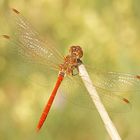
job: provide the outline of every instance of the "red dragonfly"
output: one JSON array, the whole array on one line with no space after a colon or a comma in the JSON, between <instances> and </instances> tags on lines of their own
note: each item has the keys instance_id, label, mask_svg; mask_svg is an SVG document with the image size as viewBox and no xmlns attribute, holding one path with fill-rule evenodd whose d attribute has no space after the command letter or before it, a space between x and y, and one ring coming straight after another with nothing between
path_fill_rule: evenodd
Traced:
<instances>
[{"instance_id":1,"label":"red dragonfly","mask_svg":"<svg viewBox=\"0 0 140 140\"><path fill-rule=\"evenodd\" d=\"M78 87L75 81L73 80L77 79L79 71L78 66L82 64L82 63L81 59L83 55L83 51L81 47L79 46L71 46L69 50L69 54L64 57L63 57L57 49L50 45L45 41L40 38L39 34L35 31L30 23L23 17L19 11L13 8L12 11L13 11L15 28L15 35L13 35L17 38L15 40L14 37L7 35L2 35L2 37L8 40L15 42L17 47L19 51L23 56L33 60L38 63L45 64L46 67L47 65L47 70L52 69L52 70L56 69L58 73L58 77L56 83L47 103L40 118L39 122L36 129L40 130L46 119L55 97L58 89L60 85L64 78L65 77L69 77L70 81L72 78L73 87L76 86ZM111 104L116 101L124 106L130 105L130 101L127 99L115 93L120 91L124 92L128 91L132 89L138 90L140 86L140 76L136 75L121 73L112 72L102 73L98 71L96 71L91 74L93 78L94 84L93 84L96 88L96 89L100 91L101 89L101 92L100 96L102 97Z\"/></svg>"}]
</instances>

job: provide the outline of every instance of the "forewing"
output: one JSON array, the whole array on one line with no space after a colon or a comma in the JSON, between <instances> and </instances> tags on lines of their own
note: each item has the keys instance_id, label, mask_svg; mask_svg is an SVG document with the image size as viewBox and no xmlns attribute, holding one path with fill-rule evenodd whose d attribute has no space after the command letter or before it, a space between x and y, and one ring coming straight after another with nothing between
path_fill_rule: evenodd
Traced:
<instances>
[{"instance_id":1,"label":"forewing","mask_svg":"<svg viewBox=\"0 0 140 140\"><path fill-rule=\"evenodd\" d=\"M111 92L128 92L128 91L132 92L139 91L140 89L140 76L138 75L122 73L112 72L101 72L100 70L90 69L89 70L89 74L92 80L93 84L95 87L110 91Z\"/></svg>"},{"instance_id":2,"label":"forewing","mask_svg":"<svg viewBox=\"0 0 140 140\"><path fill-rule=\"evenodd\" d=\"M27 57L31 59L34 59L39 62L48 64L49 65L56 65L60 64L63 60L63 58L62 56L57 49L50 45L49 44L46 40L45 42L34 29L30 23L22 16L20 12L19 13L16 9L12 9L13 13L12 14L12 20L15 27L14 28L15 31L14 35L15 35L13 40L16 40L17 45L20 53L23 56Z\"/></svg>"},{"instance_id":3,"label":"forewing","mask_svg":"<svg viewBox=\"0 0 140 140\"><path fill-rule=\"evenodd\" d=\"M18 58L14 60L15 66L14 66L17 71L16 74L14 70L15 75L21 74L23 78L27 80L27 75L29 76L33 74L33 75L38 73L40 76L40 71L45 77L46 75L48 79L51 74L52 76L54 75L52 71L52 70L56 70L54 72L57 76L59 69L59 64L61 64L63 60L63 58L62 56L57 49L47 43L46 41L42 40L38 33L37 33L29 22L22 16L20 12L19 13L16 9L12 9L12 14L9 18L9 22L12 22L14 29L12 33L12 35L2 35L2 37L10 41L10 44L8 50L12 52L13 53L14 51L14 58ZM37 80L36 81L35 79L36 83L42 84L44 83ZM18 54L23 57L17 57L16 54ZM12 49L14 48L16 50L11 50L12 47ZM48 80L47 83L48 85Z\"/></svg>"}]
</instances>

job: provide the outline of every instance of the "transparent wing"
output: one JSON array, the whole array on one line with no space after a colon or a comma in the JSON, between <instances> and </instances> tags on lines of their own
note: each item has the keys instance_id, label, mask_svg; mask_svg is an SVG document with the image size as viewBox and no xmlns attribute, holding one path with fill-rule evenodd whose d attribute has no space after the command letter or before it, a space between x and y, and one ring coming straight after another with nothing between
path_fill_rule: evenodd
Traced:
<instances>
[{"instance_id":1,"label":"transparent wing","mask_svg":"<svg viewBox=\"0 0 140 140\"><path fill-rule=\"evenodd\" d=\"M95 106L93 102L91 97L87 91L82 81L80 76L78 75L70 77L66 77L62 83L61 88L61 92L64 98L65 98L73 104L74 106L79 107L90 109L95 109ZM127 93L116 93L118 92L113 93L99 88L96 88L97 91L103 103L108 111L115 112L126 112L131 109L131 104L128 97L130 96L128 94L126 99L126 94ZM125 97L123 97L124 95Z\"/></svg>"},{"instance_id":2,"label":"transparent wing","mask_svg":"<svg viewBox=\"0 0 140 140\"><path fill-rule=\"evenodd\" d=\"M2 37L9 40L11 45L8 50L13 53L14 51L14 58L18 58L14 60L14 61L17 72L14 74L18 75L18 74L24 78L22 79L28 79L29 75L35 74L39 72L39 74L49 77L50 74L54 75L52 70L56 70L53 72L56 74L58 74L59 68L59 64L61 64L63 60L63 56L60 54L58 50L51 45L49 45L46 41L42 40L38 33L36 32L32 26L16 9L12 9L12 11L10 11L12 15L11 17L10 15L9 21L12 22L12 23L14 27L13 31L13 35L9 36L10 35L2 35ZM35 83L43 84L41 81L35 80L34 79ZM15 55L19 54L19 55L23 57L18 57ZM12 51L14 50L10 50L14 48L16 50ZM48 81L47 79L47 85L48 83L49 79ZM49 75L46 74L50 73L49 74Z\"/></svg>"},{"instance_id":3,"label":"transparent wing","mask_svg":"<svg viewBox=\"0 0 140 140\"><path fill-rule=\"evenodd\" d=\"M132 106L133 105L131 101L133 100L131 100L132 98L132 94L128 93L120 92L112 92L108 91L98 88L96 88L97 92L99 95L106 109L111 112L116 113L122 113L127 112L131 110Z\"/></svg>"},{"instance_id":4,"label":"transparent wing","mask_svg":"<svg viewBox=\"0 0 140 140\"><path fill-rule=\"evenodd\" d=\"M63 59L62 55L58 52L56 48L54 48L45 41L41 39L41 38L38 33L37 33L29 22L15 9L12 9L13 13L13 17L12 20L15 27L14 26L15 38L12 40L16 40L17 45L20 53L21 55L31 59L35 59L37 61L42 63L46 63L48 65L56 65L60 64L63 60Z\"/></svg>"},{"instance_id":5,"label":"transparent wing","mask_svg":"<svg viewBox=\"0 0 140 140\"><path fill-rule=\"evenodd\" d=\"M61 85L60 90L62 94L62 96L66 99L71 103L76 106L84 108L88 108L89 109L94 108L94 106L90 97L88 93L87 92L86 88L85 88L79 75L75 75L77 76L66 76L63 81Z\"/></svg>"},{"instance_id":6,"label":"transparent wing","mask_svg":"<svg viewBox=\"0 0 140 140\"><path fill-rule=\"evenodd\" d=\"M135 91L139 91L140 89L140 76L138 75L122 73L112 72L103 72L95 70L90 69L89 72L89 74L93 82L93 85L98 88L105 89L103 90L108 90L112 92L120 92Z\"/></svg>"}]
</instances>

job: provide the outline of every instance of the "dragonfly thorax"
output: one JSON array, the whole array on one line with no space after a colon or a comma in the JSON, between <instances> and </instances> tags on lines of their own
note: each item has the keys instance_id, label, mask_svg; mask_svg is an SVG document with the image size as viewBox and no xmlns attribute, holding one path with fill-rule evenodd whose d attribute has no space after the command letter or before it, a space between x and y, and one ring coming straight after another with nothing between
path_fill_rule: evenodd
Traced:
<instances>
[{"instance_id":1,"label":"dragonfly thorax","mask_svg":"<svg viewBox=\"0 0 140 140\"><path fill-rule=\"evenodd\" d=\"M74 75L73 72L76 68L78 72L78 66L80 63L78 62L81 62L80 59L83 55L83 52L81 47L79 46L71 46L69 50L70 54L65 57L64 59L64 63L62 64L60 64L60 71L65 73L67 75Z\"/></svg>"}]
</instances>

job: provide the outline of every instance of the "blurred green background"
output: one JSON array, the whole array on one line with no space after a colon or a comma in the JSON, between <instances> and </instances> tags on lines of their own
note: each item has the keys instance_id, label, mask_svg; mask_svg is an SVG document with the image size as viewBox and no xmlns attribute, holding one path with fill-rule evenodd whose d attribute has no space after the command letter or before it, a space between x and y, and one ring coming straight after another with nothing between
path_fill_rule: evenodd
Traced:
<instances>
[{"instance_id":1,"label":"blurred green background","mask_svg":"<svg viewBox=\"0 0 140 140\"><path fill-rule=\"evenodd\" d=\"M47 36L52 43L59 48L61 45L62 54L66 54L68 46L77 44L83 47L84 53L84 62L93 67L104 70L138 74L140 73L140 25L140 1L138 0L41 0L37 1L31 0L0 0L0 34L6 34L11 32L6 14L10 7L13 7L19 10L33 25L43 37ZM54 83L53 83L48 92L47 87L37 84L33 84L32 77L36 77L41 81L45 81L46 79L43 74L35 72L23 72L18 69L15 60L19 58L11 52L12 51L7 41L1 39L0 42L0 140L39 140L37 139L46 140L55 140L53 139L62 140L106 140L110 139L96 110L94 111L76 107L67 101L55 102L47 119L42 129L38 134L35 132L36 126L42 110L47 100ZM118 130L123 140L133 140L131 139L140 140L140 114L139 107L140 105L139 100L140 98L139 93L133 96L132 100L133 104L133 108L130 112L121 114L110 114L110 115ZM19 59L19 63L22 64L22 61ZM26 79L25 77L31 77Z\"/></svg>"}]
</instances>

